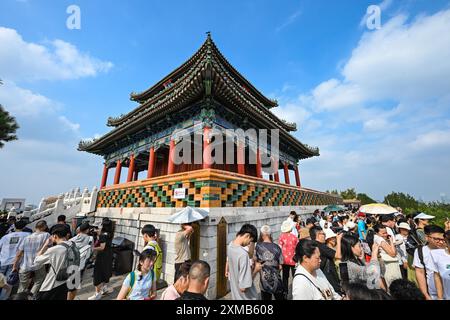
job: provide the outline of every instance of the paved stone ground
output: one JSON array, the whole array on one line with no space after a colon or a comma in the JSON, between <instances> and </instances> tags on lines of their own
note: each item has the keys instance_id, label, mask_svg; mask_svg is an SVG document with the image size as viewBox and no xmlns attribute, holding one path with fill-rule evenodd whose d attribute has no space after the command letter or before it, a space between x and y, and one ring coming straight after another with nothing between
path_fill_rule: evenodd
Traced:
<instances>
[{"instance_id":1,"label":"paved stone ground","mask_svg":"<svg viewBox=\"0 0 450 320\"><path fill-rule=\"evenodd\" d=\"M78 293L76 300L86 300L95 293L95 289L93 285L93 268L86 270L83 280L81 289ZM115 300L120 290L123 281L126 275L122 275L118 276L113 276L110 280L109 286L115 290L112 294L104 295L101 300ZM157 291L157 300L159 300L165 288L163 288ZM255 284L259 292L259 276L255 276ZM219 300L231 300L231 294L229 293ZM288 299L292 299L291 289L288 296Z\"/></svg>"}]
</instances>

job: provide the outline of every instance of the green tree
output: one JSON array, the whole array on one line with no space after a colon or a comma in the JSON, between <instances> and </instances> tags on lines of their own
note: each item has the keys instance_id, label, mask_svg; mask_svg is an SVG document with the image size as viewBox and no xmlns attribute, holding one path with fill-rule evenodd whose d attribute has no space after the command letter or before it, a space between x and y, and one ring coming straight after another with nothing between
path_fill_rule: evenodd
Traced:
<instances>
[{"instance_id":1,"label":"green tree","mask_svg":"<svg viewBox=\"0 0 450 320\"><path fill-rule=\"evenodd\" d=\"M363 193L358 193L356 198L361 201L361 205L369 204L371 203L375 203L378 202L368 196L367 194Z\"/></svg>"},{"instance_id":2,"label":"green tree","mask_svg":"<svg viewBox=\"0 0 450 320\"><path fill-rule=\"evenodd\" d=\"M384 197L384 203L385 203L393 207L399 207L403 209L404 211L409 213L418 210L419 204L417 200L412 196L411 195L400 192L391 192L391 193Z\"/></svg>"},{"instance_id":3,"label":"green tree","mask_svg":"<svg viewBox=\"0 0 450 320\"><path fill-rule=\"evenodd\" d=\"M19 139L16 137L16 131L19 127L14 117L10 116L9 112L8 112L4 109L2 105L0 105L0 148L4 147L4 143Z\"/></svg>"},{"instance_id":4,"label":"green tree","mask_svg":"<svg viewBox=\"0 0 450 320\"><path fill-rule=\"evenodd\" d=\"M344 191L340 191L342 192L340 194L343 199L356 199L357 195L356 192L354 188L350 188Z\"/></svg>"}]
</instances>

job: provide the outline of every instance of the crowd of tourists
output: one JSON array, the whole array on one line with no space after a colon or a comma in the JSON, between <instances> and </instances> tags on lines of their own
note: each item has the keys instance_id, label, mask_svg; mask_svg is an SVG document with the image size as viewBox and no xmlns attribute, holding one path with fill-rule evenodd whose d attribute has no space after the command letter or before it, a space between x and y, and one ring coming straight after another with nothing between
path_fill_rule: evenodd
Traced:
<instances>
[{"instance_id":1,"label":"crowd of tourists","mask_svg":"<svg viewBox=\"0 0 450 320\"><path fill-rule=\"evenodd\" d=\"M422 213L405 216L400 211L394 215L369 216L355 211L322 213L318 210L303 223L295 212L291 212L289 218L282 223L278 244L272 240L272 229L268 226L261 227L259 236L256 228L250 224L244 225L228 248L229 270L227 274L230 284L232 298L236 300L269 300L273 298L280 300L291 298L297 300L450 300L450 220L445 221L445 229L429 222L435 217ZM254 279L259 274L260 293L257 292Z\"/></svg>"},{"instance_id":2,"label":"crowd of tourists","mask_svg":"<svg viewBox=\"0 0 450 320\"><path fill-rule=\"evenodd\" d=\"M423 213L405 216L400 211L394 215L368 215L355 211L316 212L304 222L293 210L277 231L265 224L258 230L253 224L244 224L228 246L225 273L233 300L343 300L450 300L450 221L445 222L445 229L431 223L434 217ZM109 282L112 276L114 223L106 217L97 228L85 222L72 231L64 216L59 216L57 224L49 228L44 220L36 224L34 232L26 227L25 221L11 219L0 224L0 300L75 300L85 277L85 270L93 266L93 285L96 291L88 300L97 300L113 292ZM201 260L191 261L190 240L194 231L192 224L183 224L175 236L174 276L173 283L164 290L159 298L163 300L207 300L211 269L207 262ZM138 257L135 270L126 275L116 300L152 300L157 298L157 283L161 276L163 264L163 252L158 242L158 230L150 223L141 229L144 246Z\"/></svg>"}]
</instances>

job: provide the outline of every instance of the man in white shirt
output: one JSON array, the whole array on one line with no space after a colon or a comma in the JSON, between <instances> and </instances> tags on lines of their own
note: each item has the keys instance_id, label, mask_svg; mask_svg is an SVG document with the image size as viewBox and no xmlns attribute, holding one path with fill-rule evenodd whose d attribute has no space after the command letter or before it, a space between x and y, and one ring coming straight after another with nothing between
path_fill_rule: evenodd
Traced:
<instances>
[{"instance_id":1,"label":"man in white shirt","mask_svg":"<svg viewBox=\"0 0 450 320\"><path fill-rule=\"evenodd\" d=\"M261 263L256 262L253 267L250 263L249 254L244 248L257 240L257 229L252 225L248 224L244 224L236 236L235 240L230 243L227 248L228 266L228 276L230 287L232 300L257 300L258 297L255 285L253 280L256 275L261 269Z\"/></svg>"},{"instance_id":2,"label":"man in white shirt","mask_svg":"<svg viewBox=\"0 0 450 320\"><path fill-rule=\"evenodd\" d=\"M13 269L15 271L19 270L19 280L20 280L18 292L19 293L27 290L31 282L33 281L33 286L30 292L35 296L38 292L46 276L46 271L44 267L38 268L35 267L34 262L36 256L39 250L40 250L50 237L50 234L45 231L47 227L46 221L42 220L36 224L34 233L24 239L19 246Z\"/></svg>"},{"instance_id":3,"label":"man in white shirt","mask_svg":"<svg viewBox=\"0 0 450 320\"><path fill-rule=\"evenodd\" d=\"M443 298L443 293L442 282L438 280L439 274L433 270L436 270L431 254L431 251L443 248L445 243L444 236L444 229L435 225L425 226L424 230L428 244L422 247L418 247L415 251L413 264L415 268L416 277L420 290L425 296L427 300L435 300Z\"/></svg>"},{"instance_id":4,"label":"man in white shirt","mask_svg":"<svg viewBox=\"0 0 450 320\"><path fill-rule=\"evenodd\" d=\"M48 272L37 296L37 300L67 300L68 287L67 286L66 281L57 281L56 276L63 265L66 258L67 250L61 243L65 243L70 246L72 244L66 241L67 231L66 227L63 225L58 225L53 228L51 238L49 238L37 255L34 262L37 268L46 265L50 265ZM54 241L55 245L50 248L47 246Z\"/></svg>"},{"instance_id":5,"label":"man in white shirt","mask_svg":"<svg viewBox=\"0 0 450 320\"><path fill-rule=\"evenodd\" d=\"M447 231L446 234L447 249L440 249L432 250L431 253L432 259L434 263L431 266L431 270L439 275L439 281L441 281L443 288L443 294L444 294L443 298L446 300L450 300L450 231Z\"/></svg>"},{"instance_id":6,"label":"man in white shirt","mask_svg":"<svg viewBox=\"0 0 450 320\"><path fill-rule=\"evenodd\" d=\"M447 220L446 224L445 241L446 242L445 249L441 249L433 250L431 253L433 259L434 265L433 271L439 273L439 278L442 283L444 294L444 300L450 300L450 220Z\"/></svg>"},{"instance_id":7,"label":"man in white shirt","mask_svg":"<svg viewBox=\"0 0 450 320\"><path fill-rule=\"evenodd\" d=\"M293 296L293 300L340 300L343 298L338 294L336 293L324 274L320 269L320 253L317 242L306 239L301 239L296 247L295 258L296 261L300 262L295 274L293 282L293 287L292 292Z\"/></svg>"},{"instance_id":8,"label":"man in white shirt","mask_svg":"<svg viewBox=\"0 0 450 320\"><path fill-rule=\"evenodd\" d=\"M0 239L0 273L3 273L7 278L12 271L17 252L20 245L23 240L31 234L21 231L26 227L26 222L20 220L15 223L15 232L10 233L6 235Z\"/></svg>"},{"instance_id":9,"label":"man in white shirt","mask_svg":"<svg viewBox=\"0 0 450 320\"><path fill-rule=\"evenodd\" d=\"M87 222L80 225L78 234L74 237L69 240L75 244L80 253L80 264L79 268L80 272L80 280L79 285L74 288L70 288L68 295L68 300L74 300L77 294L77 291L81 289L81 284L83 277L86 265L86 263L91 256L93 251L93 237L88 234L91 226Z\"/></svg>"}]
</instances>

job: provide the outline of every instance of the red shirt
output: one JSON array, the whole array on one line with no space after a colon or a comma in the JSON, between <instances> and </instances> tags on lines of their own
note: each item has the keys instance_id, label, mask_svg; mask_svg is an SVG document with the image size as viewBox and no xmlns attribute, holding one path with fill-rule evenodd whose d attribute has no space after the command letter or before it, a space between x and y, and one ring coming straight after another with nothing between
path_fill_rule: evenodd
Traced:
<instances>
[{"instance_id":1,"label":"red shirt","mask_svg":"<svg viewBox=\"0 0 450 320\"><path fill-rule=\"evenodd\" d=\"M294 263L293 258L295 254L295 249L299 240L296 236L291 233L282 233L280 236L279 240L279 244L281 247L284 261L283 264L293 266L295 266L295 261Z\"/></svg>"}]
</instances>

